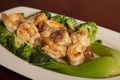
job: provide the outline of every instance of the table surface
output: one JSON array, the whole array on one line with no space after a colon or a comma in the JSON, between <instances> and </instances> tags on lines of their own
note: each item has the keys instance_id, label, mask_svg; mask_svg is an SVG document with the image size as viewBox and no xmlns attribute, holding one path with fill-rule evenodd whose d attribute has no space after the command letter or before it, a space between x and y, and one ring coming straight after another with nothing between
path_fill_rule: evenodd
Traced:
<instances>
[{"instance_id":1,"label":"table surface","mask_svg":"<svg viewBox=\"0 0 120 80\"><path fill-rule=\"evenodd\" d=\"M1 12L8 9L19 6L24 6L31 7L39 9L44 10L51 12L62 14L75 18L86 21L93 21L97 23L99 25L104 27L115 31L120 32L120 0L57 0L59 1L55 0L0 0L0 12ZM29 80L29 79L18 74L5 68L1 66L0 67L0 79L5 80Z\"/></svg>"}]
</instances>

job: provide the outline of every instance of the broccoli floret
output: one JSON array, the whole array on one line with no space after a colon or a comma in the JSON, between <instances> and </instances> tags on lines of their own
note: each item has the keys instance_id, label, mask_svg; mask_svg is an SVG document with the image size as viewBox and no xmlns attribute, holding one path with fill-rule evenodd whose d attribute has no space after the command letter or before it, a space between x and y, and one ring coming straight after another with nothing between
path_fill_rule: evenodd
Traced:
<instances>
[{"instance_id":1,"label":"broccoli floret","mask_svg":"<svg viewBox=\"0 0 120 80\"><path fill-rule=\"evenodd\" d=\"M29 62L30 60L30 59L32 52L33 49L31 45L27 43L24 44L24 45L17 50L16 55L21 58L24 59L24 60Z\"/></svg>"},{"instance_id":2,"label":"broccoli floret","mask_svg":"<svg viewBox=\"0 0 120 80\"><path fill-rule=\"evenodd\" d=\"M0 43L2 46L7 47L7 40L9 37L10 36L13 34L7 30L4 26L0 25Z\"/></svg>"},{"instance_id":3,"label":"broccoli floret","mask_svg":"<svg viewBox=\"0 0 120 80\"><path fill-rule=\"evenodd\" d=\"M57 15L52 17L51 16L51 20L57 21L58 22L64 25L65 27L66 25L66 17L65 16Z\"/></svg>"},{"instance_id":4,"label":"broccoli floret","mask_svg":"<svg viewBox=\"0 0 120 80\"><path fill-rule=\"evenodd\" d=\"M9 50L13 53L15 54L17 49L21 47L20 46L24 43L18 39L15 34L8 31L4 26L0 25L0 44Z\"/></svg>"},{"instance_id":5,"label":"broccoli floret","mask_svg":"<svg viewBox=\"0 0 120 80\"><path fill-rule=\"evenodd\" d=\"M51 14L48 12L43 10L41 11L40 12L40 13L44 13L48 18L49 20L51 18Z\"/></svg>"},{"instance_id":6,"label":"broccoli floret","mask_svg":"<svg viewBox=\"0 0 120 80\"><path fill-rule=\"evenodd\" d=\"M19 49L24 43L24 42L18 39L15 34L13 34L10 36L9 37L7 41L7 47L11 52L15 54L18 48Z\"/></svg>"},{"instance_id":7,"label":"broccoli floret","mask_svg":"<svg viewBox=\"0 0 120 80\"><path fill-rule=\"evenodd\" d=\"M68 18L66 21L68 28L74 31L75 31L75 25L77 24L76 20L72 18Z\"/></svg>"},{"instance_id":8,"label":"broccoli floret","mask_svg":"<svg viewBox=\"0 0 120 80\"><path fill-rule=\"evenodd\" d=\"M94 43L95 41L96 36L98 32L98 28L96 27L96 23L94 22L85 22L87 23L80 24L80 27L79 25L78 30L84 31L88 33L88 37L89 37L91 43Z\"/></svg>"},{"instance_id":9,"label":"broccoli floret","mask_svg":"<svg viewBox=\"0 0 120 80\"><path fill-rule=\"evenodd\" d=\"M54 62L53 58L52 58L44 52L39 48L36 48L32 54L31 59L31 61L29 61L33 64L38 65L43 65L49 63Z\"/></svg>"}]
</instances>

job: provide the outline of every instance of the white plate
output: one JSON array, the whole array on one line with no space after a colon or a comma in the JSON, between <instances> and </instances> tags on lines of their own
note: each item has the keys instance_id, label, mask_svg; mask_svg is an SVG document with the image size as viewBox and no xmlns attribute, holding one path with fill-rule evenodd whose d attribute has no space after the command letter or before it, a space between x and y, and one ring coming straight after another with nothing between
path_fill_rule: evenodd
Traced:
<instances>
[{"instance_id":1,"label":"white plate","mask_svg":"<svg viewBox=\"0 0 120 80\"><path fill-rule=\"evenodd\" d=\"M43 68L32 65L29 63L17 57L1 46L0 47L0 65L4 66L5 67L22 75L32 79L39 80L97 80L97 79L93 79L83 78L70 76L59 73L44 69ZM99 30L98 39L102 39L106 45L108 45L115 49L120 50L120 33L116 32L115 32L111 30L106 29L99 26ZM32 14L38 11L40 11L40 10L32 8L26 7L20 6L22 7L18 7L10 9L6 11L3 11L8 14L14 13L21 12L25 13L25 16ZM118 76L116 77L104 79L98 79L100 80L119 80L120 78L120 76ZM82 22L84 21L77 20L77 22L81 23ZM1 14L0 17L1 19Z\"/></svg>"}]
</instances>

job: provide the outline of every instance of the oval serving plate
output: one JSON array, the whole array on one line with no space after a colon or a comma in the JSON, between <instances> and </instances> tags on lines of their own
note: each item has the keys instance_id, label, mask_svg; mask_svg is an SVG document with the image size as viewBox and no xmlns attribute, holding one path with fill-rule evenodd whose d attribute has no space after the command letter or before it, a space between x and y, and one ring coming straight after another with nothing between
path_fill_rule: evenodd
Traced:
<instances>
[{"instance_id":1,"label":"oval serving plate","mask_svg":"<svg viewBox=\"0 0 120 80\"><path fill-rule=\"evenodd\" d=\"M1 65L13 71L18 73L31 79L40 80L119 80L120 78L120 76L110 78L100 79L93 79L87 78L77 77L66 75L52 71L41 68L42 67L35 66L25 61L14 55L10 52L0 45L0 65ZM119 50L120 50L120 33L114 31L98 26L99 30L98 37L96 38L103 40L104 44L108 45L113 48ZM2 11L8 14L15 13L17 12L24 13L26 17L27 16L36 12L40 11L40 10L32 8L21 6L20 7L16 7L5 11ZM78 23L83 23L83 21L77 20ZM56 14L52 13L50 14L54 15ZM1 20L1 16L0 14L0 18Z\"/></svg>"}]
</instances>

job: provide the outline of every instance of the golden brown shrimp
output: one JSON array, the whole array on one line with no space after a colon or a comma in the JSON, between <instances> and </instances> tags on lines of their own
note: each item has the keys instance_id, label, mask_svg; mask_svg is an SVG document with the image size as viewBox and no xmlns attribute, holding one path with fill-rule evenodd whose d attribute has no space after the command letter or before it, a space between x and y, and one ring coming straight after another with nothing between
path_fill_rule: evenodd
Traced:
<instances>
[{"instance_id":1,"label":"golden brown shrimp","mask_svg":"<svg viewBox=\"0 0 120 80\"><path fill-rule=\"evenodd\" d=\"M68 61L71 65L75 66L83 63L85 59L85 57L83 53L82 52L81 48L82 48L80 44L79 43L75 43L75 44L69 46L67 51L67 55Z\"/></svg>"},{"instance_id":2,"label":"golden brown shrimp","mask_svg":"<svg viewBox=\"0 0 120 80\"><path fill-rule=\"evenodd\" d=\"M68 47L67 54L68 61L70 64L75 66L81 64L85 61L85 58L84 53L87 48L90 44L90 41L89 41L87 33L79 31L72 33L71 36L72 44Z\"/></svg>"},{"instance_id":3,"label":"golden brown shrimp","mask_svg":"<svg viewBox=\"0 0 120 80\"><path fill-rule=\"evenodd\" d=\"M19 23L20 21L24 20L23 15L22 17L21 13L14 13L10 15L9 14L9 18L14 22Z\"/></svg>"},{"instance_id":4,"label":"golden brown shrimp","mask_svg":"<svg viewBox=\"0 0 120 80\"><path fill-rule=\"evenodd\" d=\"M17 28L17 37L22 40L25 41L25 42L30 40L31 36L32 36L38 32L38 30L34 24L32 23L21 23L19 26L18 30Z\"/></svg>"},{"instance_id":5,"label":"golden brown shrimp","mask_svg":"<svg viewBox=\"0 0 120 80\"><path fill-rule=\"evenodd\" d=\"M51 34L57 30L59 30L61 28L65 28L63 25L55 21L49 20L44 20L44 22L43 26L40 27L39 25L39 29L41 33L40 32L41 36L46 37L50 37Z\"/></svg>"},{"instance_id":6,"label":"golden brown shrimp","mask_svg":"<svg viewBox=\"0 0 120 80\"><path fill-rule=\"evenodd\" d=\"M46 19L47 19L47 17L44 13L40 13L36 18L34 22L35 26L36 25L43 23L42 21Z\"/></svg>"},{"instance_id":7,"label":"golden brown shrimp","mask_svg":"<svg viewBox=\"0 0 120 80\"><path fill-rule=\"evenodd\" d=\"M51 27L54 27L59 28L64 27L61 23L51 20L45 20L45 23Z\"/></svg>"},{"instance_id":8,"label":"golden brown shrimp","mask_svg":"<svg viewBox=\"0 0 120 80\"><path fill-rule=\"evenodd\" d=\"M88 37L88 34L86 32L82 31L78 31L71 34L71 40L73 44L79 42L81 45L88 46L90 45L90 41Z\"/></svg>"},{"instance_id":9,"label":"golden brown shrimp","mask_svg":"<svg viewBox=\"0 0 120 80\"><path fill-rule=\"evenodd\" d=\"M31 37L29 41L29 43L33 45L35 47L40 45L40 39L39 41L40 35L38 32L36 33L32 36Z\"/></svg>"},{"instance_id":10,"label":"golden brown shrimp","mask_svg":"<svg viewBox=\"0 0 120 80\"><path fill-rule=\"evenodd\" d=\"M53 58L56 59L61 58L66 56L66 52L67 48L66 47L55 44L50 44L52 45L46 45L43 47L42 48L43 52L44 51Z\"/></svg>"},{"instance_id":11,"label":"golden brown shrimp","mask_svg":"<svg viewBox=\"0 0 120 80\"><path fill-rule=\"evenodd\" d=\"M71 44L71 40L69 35L67 31L67 30L64 29L64 28L60 28L62 29L57 30L50 35L50 39L55 43L60 45L67 46Z\"/></svg>"},{"instance_id":12,"label":"golden brown shrimp","mask_svg":"<svg viewBox=\"0 0 120 80\"><path fill-rule=\"evenodd\" d=\"M19 22L23 20L23 18L21 14L20 13L16 13L12 14L9 16L8 16L4 13L2 13L2 18L5 25L7 29L11 32L15 32L17 30Z\"/></svg>"}]
</instances>

